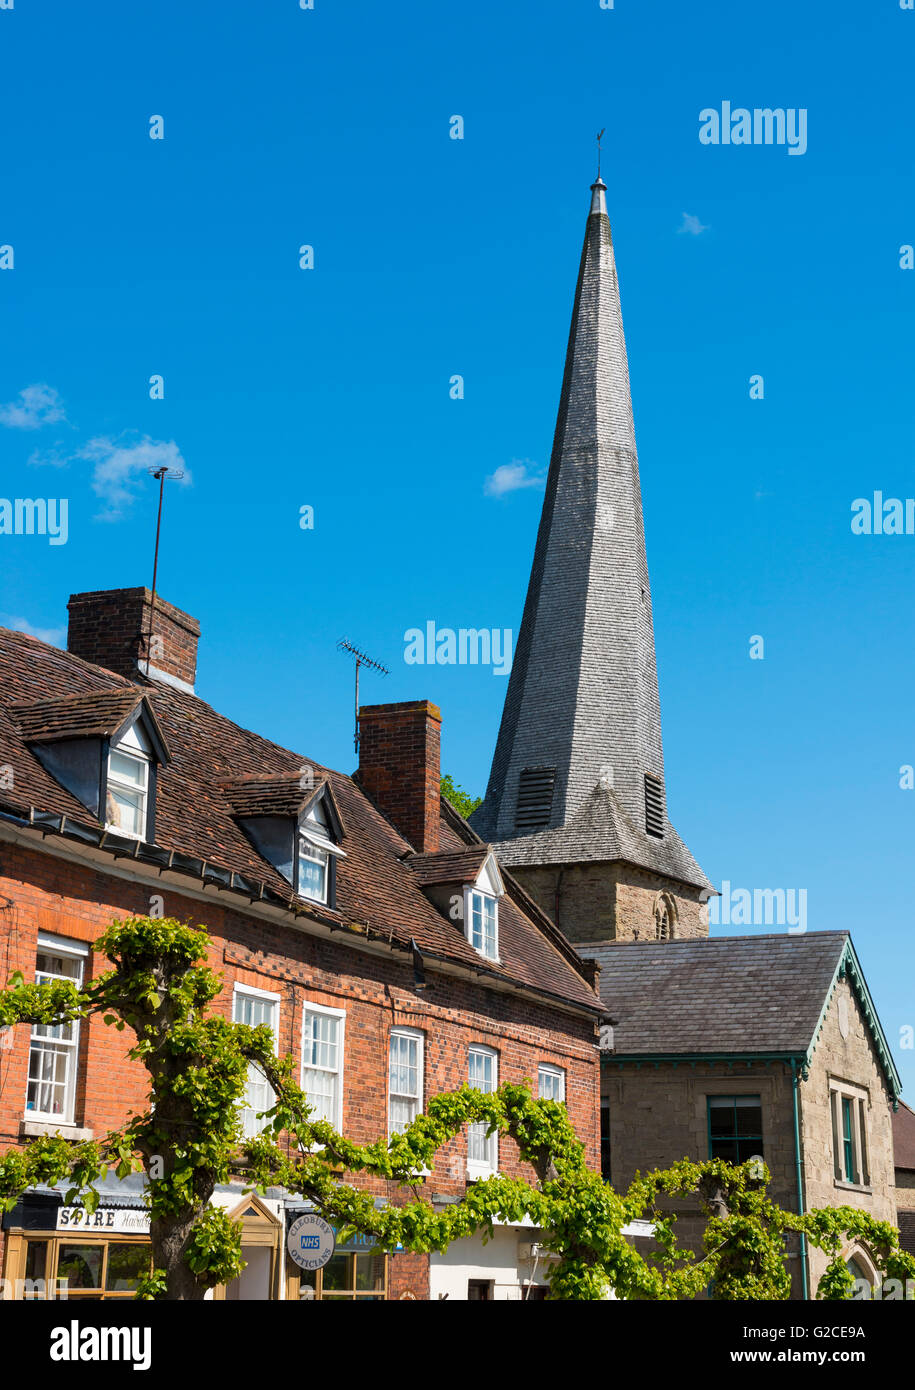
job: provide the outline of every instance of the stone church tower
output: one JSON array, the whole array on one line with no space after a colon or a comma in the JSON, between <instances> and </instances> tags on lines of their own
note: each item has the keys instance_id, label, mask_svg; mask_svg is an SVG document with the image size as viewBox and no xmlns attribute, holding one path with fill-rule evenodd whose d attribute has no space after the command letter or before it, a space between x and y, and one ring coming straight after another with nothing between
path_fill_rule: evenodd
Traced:
<instances>
[{"instance_id":1,"label":"stone church tower","mask_svg":"<svg viewBox=\"0 0 915 1390\"><path fill-rule=\"evenodd\" d=\"M485 800L471 818L476 832L498 846L500 858L573 942L707 936L708 880L667 819L658 686L636 446L618 284L604 186L598 175L585 232L548 479L524 611Z\"/></svg>"}]
</instances>

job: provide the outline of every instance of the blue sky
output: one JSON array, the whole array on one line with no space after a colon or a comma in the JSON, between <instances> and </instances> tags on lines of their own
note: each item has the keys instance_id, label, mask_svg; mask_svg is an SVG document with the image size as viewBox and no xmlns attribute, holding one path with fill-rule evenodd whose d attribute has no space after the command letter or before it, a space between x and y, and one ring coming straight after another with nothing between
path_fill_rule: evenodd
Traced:
<instances>
[{"instance_id":1,"label":"blue sky","mask_svg":"<svg viewBox=\"0 0 915 1390\"><path fill-rule=\"evenodd\" d=\"M520 460L531 476L547 466L598 128L606 126L604 166L627 332L653 594L671 818L715 883L806 889L809 928L850 928L910 1092L915 1090L914 1052L900 1049L900 1029L913 1024L912 871L915 792L899 788L899 767L915 763L914 536L853 536L849 521L855 497L912 495L913 272L900 269L899 246L915 241L910 129L915 17L892 0L812 6L630 1L459 5L332 3L79 4L18 0L0 15L0 120L4 159L0 243L14 246L14 270L0 273L0 457L4 497L68 497L68 544L3 536L0 621L62 636L69 592L150 582L156 495L143 465L179 456L192 481L169 487L159 591L203 623L198 693L234 718L325 763L352 767L352 668L334 647L344 633L392 669L364 683L366 701L430 697L444 710L443 766L470 790L483 791L507 681L482 668L406 666L403 631L414 625L518 628L542 494L535 486L487 495L486 478ZM700 145L699 111L733 105L807 109L808 148ZM149 377L164 375L165 399L149 400ZM765 400L749 399L752 374L765 376ZM314 270L299 269L300 245L314 246ZM299 529L301 506L315 507L314 531ZM150 116L164 117L165 139L149 139ZM754 634L765 637L765 660L748 658ZM452 115L464 117L464 140L448 138ZM464 376L464 400L449 398L452 375Z\"/></svg>"}]
</instances>

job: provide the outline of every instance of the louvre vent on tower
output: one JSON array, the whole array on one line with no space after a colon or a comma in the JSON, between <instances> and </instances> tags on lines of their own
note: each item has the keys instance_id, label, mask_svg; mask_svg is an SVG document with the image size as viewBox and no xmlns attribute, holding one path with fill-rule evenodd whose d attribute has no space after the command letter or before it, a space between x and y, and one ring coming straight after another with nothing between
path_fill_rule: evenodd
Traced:
<instances>
[{"instance_id":1,"label":"louvre vent on tower","mask_svg":"<svg viewBox=\"0 0 915 1390\"><path fill-rule=\"evenodd\" d=\"M645 821L647 833L662 839L664 832L664 804L663 785L661 781L650 774L646 774L644 779L645 787Z\"/></svg>"},{"instance_id":2,"label":"louvre vent on tower","mask_svg":"<svg viewBox=\"0 0 915 1390\"><path fill-rule=\"evenodd\" d=\"M515 821L515 828L519 831L531 830L548 825L550 821L556 772L556 768L525 768L520 772Z\"/></svg>"}]
</instances>

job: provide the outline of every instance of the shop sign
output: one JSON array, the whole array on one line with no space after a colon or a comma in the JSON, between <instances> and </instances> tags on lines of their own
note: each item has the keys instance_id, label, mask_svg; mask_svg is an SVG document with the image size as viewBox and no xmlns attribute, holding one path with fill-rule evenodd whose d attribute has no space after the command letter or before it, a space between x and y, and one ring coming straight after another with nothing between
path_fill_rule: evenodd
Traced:
<instances>
[{"instance_id":1,"label":"shop sign","mask_svg":"<svg viewBox=\"0 0 915 1390\"><path fill-rule=\"evenodd\" d=\"M150 1216L147 1210L132 1208L117 1208L100 1206L93 1212L88 1212L83 1206L61 1206L57 1212L56 1230L61 1231L79 1230L110 1234L148 1234L150 1229Z\"/></svg>"},{"instance_id":2,"label":"shop sign","mask_svg":"<svg viewBox=\"0 0 915 1390\"><path fill-rule=\"evenodd\" d=\"M287 1237L287 1250L293 1261L301 1268L307 1271L315 1271L326 1265L333 1255L336 1247L334 1230L324 1219L314 1213L306 1213L295 1220L290 1227Z\"/></svg>"}]
</instances>

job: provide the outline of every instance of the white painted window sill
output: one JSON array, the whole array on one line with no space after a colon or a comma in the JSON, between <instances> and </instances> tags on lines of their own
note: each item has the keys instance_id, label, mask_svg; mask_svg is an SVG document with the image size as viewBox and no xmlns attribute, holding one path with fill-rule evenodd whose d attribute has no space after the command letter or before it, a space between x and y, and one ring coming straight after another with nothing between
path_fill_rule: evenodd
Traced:
<instances>
[{"instance_id":1,"label":"white painted window sill","mask_svg":"<svg viewBox=\"0 0 915 1390\"><path fill-rule=\"evenodd\" d=\"M466 1177L468 1182L473 1182L492 1177L496 1177L500 1176L498 1168L482 1167L473 1167L468 1165Z\"/></svg>"},{"instance_id":2,"label":"white painted window sill","mask_svg":"<svg viewBox=\"0 0 915 1390\"><path fill-rule=\"evenodd\" d=\"M20 1121L19 1130L20 1137L30 1137L34 1138L58 1135L66 1139L79 1142L92 1140L94 1136L93 1130L58 1121L24 1119Z\"/></svg>"}]
</instances>

